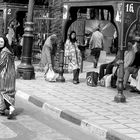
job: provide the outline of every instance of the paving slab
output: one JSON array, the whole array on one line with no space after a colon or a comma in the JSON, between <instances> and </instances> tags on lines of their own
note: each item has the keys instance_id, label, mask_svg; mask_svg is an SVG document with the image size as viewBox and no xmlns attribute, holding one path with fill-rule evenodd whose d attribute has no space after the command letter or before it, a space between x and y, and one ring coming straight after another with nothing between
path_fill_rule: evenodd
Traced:
<instances>
[{"instance_id":1,"label":"paving slab","mask_svg":"<svg viewBox=\"0 0 140 140\"><path fill-rule=\"evenodd\" d=\"M80 84L76 85L72 84L72 74L64 74L66 82L62 83L54 82L55 83L45 81L43 72L38 72L40 71L35 72L36 78L31 80L16 79L16 83L17 95L39 107L48 112L48 111L53 113L51 114L55 114L61 118L71 122L92 134L105 139L110 140L136 140L140 139L140 95L132 93L128 91L124 91L124 96L125 94L127 103L118 103L114 102L114 98L117 93L117 89L107 88L98 86L96 87L91 87L87 86L85 80L87 71L97 71L100 69L94 69L92 63L84 62L84 68L83 73L80 74ZM16 61L16 65L20 64Z\"/></svg>"}]
</instances>

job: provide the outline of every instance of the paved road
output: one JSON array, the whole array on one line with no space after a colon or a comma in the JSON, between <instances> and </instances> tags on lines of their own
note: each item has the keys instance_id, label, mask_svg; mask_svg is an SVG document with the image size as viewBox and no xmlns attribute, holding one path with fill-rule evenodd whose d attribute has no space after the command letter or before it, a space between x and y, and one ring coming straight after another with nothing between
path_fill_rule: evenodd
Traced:
<instances>
[{"instance_id":1,"label":"paved road","mask_svg":"<svg viewBox=\"0 0 140 140\"><path fill-rule=\"evenodd\" d=\"M19 98L16 98L16 108L17 106L16 113L18 114L15 119L16 120L7 120L7 118L2 116L0 116L0 140L100 140L92 136L87 132L83 132L80 128L70 123L66 122L63 121L65 120L61 120L58 118L53 118L55 117L48 115L50 114L45 114L42 110L33 105L28 103L24 100Z\"/></svg>"}]
</instances>

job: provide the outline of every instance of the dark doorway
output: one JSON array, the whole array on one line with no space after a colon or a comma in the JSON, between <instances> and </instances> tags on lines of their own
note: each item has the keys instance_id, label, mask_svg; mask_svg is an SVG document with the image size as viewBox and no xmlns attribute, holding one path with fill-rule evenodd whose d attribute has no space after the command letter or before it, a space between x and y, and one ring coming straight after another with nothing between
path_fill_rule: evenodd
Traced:
<instances>
[{"instance_id":1,"label":"dark doorway","mask_svg":"<svg viewBox=\"0 0 140 140\"><path fill-rule=\"evenodd\" d=\"M17 24L16 33L15 33L16 35L17 41L20 36L21 38L24 33L24 26L26 17L26 13L28 12L24 11L18 11L16 14L16 19L17 23L15 24Z\"/></svg>"}]
</instances>

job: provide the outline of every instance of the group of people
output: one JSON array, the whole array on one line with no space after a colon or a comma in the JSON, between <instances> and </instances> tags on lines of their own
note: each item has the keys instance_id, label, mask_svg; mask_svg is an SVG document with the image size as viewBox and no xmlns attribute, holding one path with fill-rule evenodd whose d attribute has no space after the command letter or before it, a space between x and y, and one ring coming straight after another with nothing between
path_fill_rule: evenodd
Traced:
<instances>
[{"instance_id":1,"label":"group of people","mask_svg":"<svg viewBox=\"0 0 140 140\"><path fill-rule=\"evenodd\" d=\"M123 87L124 91L126 89L129 82L130 82L131 90L129 91L134 92L138 92L139 94L140 88L138 85L138 82L140 79L138 75L140 66L139 60L140 58L140 42L138 41L136 41L135 44L133 44L130 42L128 42L127 50L124 53L124 72ZM104 64L101 65L99 71L99 83L105 75L109 75L113 73L117 78L115 83L114 88L117 87L119 80L119 74L120 70L119 66L120 60L120 50L118 50L118 52L115 58L112 62ZM113 68L116 67L115 71L113 72ZM133 76L134 75L136 76Z\"/></svg>"},{"instance_id":2,"label":"group of people","mask_svg":"<svg viewBox=\"0 0 140 140\"><path fill-rule=\"evenodd\" d=\"M16 76L14 60L15 60L15 56L10 41L7 36L0 36L0 115L7 115L8 119L14 118L13 117L13 116L15 108L14 104L15 102L15 80ZM128 81L129 77L131 79L131 83L130 84L134 88L130 91L140 91L140 85L139 87L140 79L140 65L139 61L140 55L140 42L138 41L134 44L133 44L129 42L127 47L127 51L125 51L124 60L124 76L123 85L124 89L126 88ZM68 70L73 72L73 84L79 84L80 81L79 78L82 57L81 52L79 48L79 44L77 39L76 38L76 33L75 31L71 31L64 45L64 54L68 59ZM58 42L58 38L56 34L53 34L47 38L43 45L41 55L40 66L44 68L46 74L49 68L50 69L54 70L54 58L57 47ZM103 36L100 30L99 25L98 27L93 33L89 42L89 47L91 50L91 55L95 56L94 63L94 67L97 67L98 59L99 59L100 51L103 50L104 45L103 44ZM113 68L117 67L114 73L118 78L119 74L120 53L119 49L116 55L115 59L111 62L106 64L102 64L100 67L99 72L99 82L105 75L112 74ZM118 83L119 79L116 80L116 86Z\"/></svg>"},{"instance_id":3,"label":"group of people","mask_svg":"<svg viewBox=\"0 0 140 140\"><path fill-rule=\"evenodd\" d=\"M69 71L73 71L73 82L74 84L78 84L79 82L79 76L81 65L81 60L82 58L80 50L78 47L78 42L76 38L76 32L74 31L73 30L70 34L68 39L66 40L65 45L65 56L69 57L68 58L68 67ZM54 33L53 35L49 36L46 40L43 46L41 56L40 66L45 68L45 74L48 70L49 69L53 69L54 65L53 60L55 54L57 43L58 38L57 37Z\"/></svg>"}]
</instances>

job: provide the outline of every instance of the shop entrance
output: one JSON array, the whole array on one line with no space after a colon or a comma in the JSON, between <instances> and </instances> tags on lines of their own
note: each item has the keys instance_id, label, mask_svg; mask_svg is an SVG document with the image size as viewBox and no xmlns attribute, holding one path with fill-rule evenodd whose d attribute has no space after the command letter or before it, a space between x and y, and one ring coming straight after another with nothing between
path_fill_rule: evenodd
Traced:
<instances>
[{"instance_id":1,"label":"shop entrance","mask_svg":"<svg viewBox=\"0 0 140 140\"><path fill-rule=\"evenodd\" d=\"M18 43L20 36L21 38L24 33L24 26L26 19L26 13L28 12L24 11L18 11L16 14L16 20L15 18L16 22L16 27L17 25L15 32L15 36L17 40Z\"/></svg>"},{"instance_id":2,"label":"shop entrance","mask_svg":"<svg viewBox=\"0 0 140 140\"><path fill-rule=\"evenodd\" d=\"M84 39L88 38L89 40L92 34L92 33L99 24L100 24L101 31L104 37L104 49L108 54L112 54L117 53L118 47L118 33L117 28L114 22L113 15L114 11L112 6L95 6L93 7L80 7L82 8L77 7L77 8L75 7L70 10L71 13L69 14L74 15L74 14L76 15L72 17L75 21L73 23L69 23L68 31L69 32L65 34L69 34L72 30L76 31L77 37L81 44L83 44L86 40ZM73 12L73 11L77 9L77 12ZM77 18L75 20L74 17L75 17Z\"/></svg>"}]
</instances>

